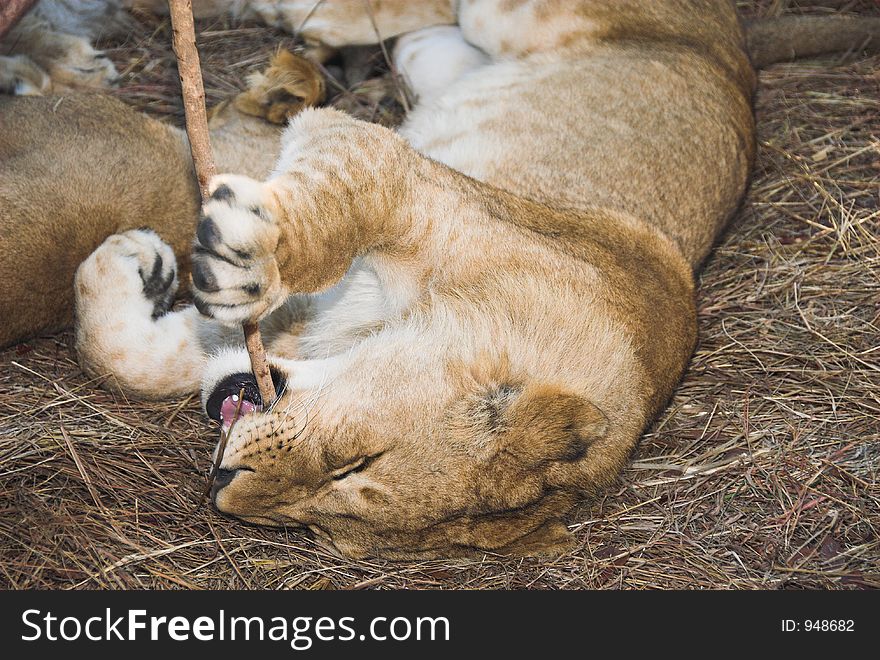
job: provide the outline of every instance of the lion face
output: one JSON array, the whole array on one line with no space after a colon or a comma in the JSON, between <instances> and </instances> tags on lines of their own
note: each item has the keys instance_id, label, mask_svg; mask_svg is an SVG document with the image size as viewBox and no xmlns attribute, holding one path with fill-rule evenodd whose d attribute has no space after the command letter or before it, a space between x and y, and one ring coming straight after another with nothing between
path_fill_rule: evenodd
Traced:
<instances>
[{"instance_id":1,"label":"lion face","mask_svg":"<svg viewBox=\"0 0 880 660\"><path fill-rule=\"evenodd\" d=\"M270 409L260 412L256 387L250 374L234 374L217 385L207 400L208 414L224 423L236 408L250 412L235 421L212 493L217 510L256 524L278 526L304 526L341 553L353 557L417 558L466 555L489 551L505 554L553 553L567 546L571 536L559 518L590 488L596 448L607 429L606 417L592 404L555 388L504 382L480 382L471 378L442 402L420 408L418 416L396 409L401 402L389 401L383 412L365 421L353 410L331 414L324 405L302 406L305 393L284 391ZM232 399L243 392L245 403Z\"/></svg>"}]
</instances>

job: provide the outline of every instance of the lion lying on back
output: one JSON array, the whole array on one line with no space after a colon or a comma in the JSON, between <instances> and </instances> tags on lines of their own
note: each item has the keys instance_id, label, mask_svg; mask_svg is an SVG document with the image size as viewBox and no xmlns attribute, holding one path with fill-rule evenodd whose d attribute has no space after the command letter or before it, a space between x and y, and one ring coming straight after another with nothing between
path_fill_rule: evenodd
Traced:
<instances>
[{"instance_id":1,"label":"lion lying on back","mask_svg":"<svg viewBox=\"0 0 880 660\"><path fill-rule=\"evenodd\" d=\"M722 0L652 2L575 0L387 0L367 12L360 0L254 3L286 25L303 25L306 36L336 46L401 34L394 60L420 100L397 133L329 110L307 110L290 121L274 171L265 182L234 174L216 177L197 230L192 276L196 306L168 313L166 301L174 294L173 255L151 232L134 231L110 238L82 264L76 276L77 345L83 367L128 392L156 398L200 390L206 410L229 434L213 496L217 509L257 524L303 526L351 556L425 557L480 552L529 553L560 550L571 540L562 518L578 500L614 480L645 427L665 404L686 365L695 341L694 272L742 197L754 151L752 101L755 79L733 4ZM261 318L280 395L276 401L260 401L242 348L216 348L228 340L223 331Z\"/></svg>"},{"instance_id":2,"label":"lion lying on back","mask_svg":"<svg viewBox=\"0 0 880 660\"><path fill-rule=\"evenodd\" d=\"M174 251L152 231L132 230L110 237L81 265L76 275L77 347L83 368L131 394L160 398L200 390L206 410L230 435L213 496L218 509L259 524L305 526L343 552L355 556L423 557L481 552L530 553L560 550L571 539L561 519L577 501L613 481L646 425L665 403L688 360L695 337L692 274L743 193L753 149L752 97L754 78L736 16L728 2L660 0L653 3L544 0L386 0L369 14L360 0L249 2L267 20L336 46L400 34L395 62L420 99L398 134L328 110L305 112L285 132L277 165L267 182L232 174L218 177L198 228L193 260L194 307L168 312L178 281ZM143 122L112 134L95 158L105 164L71 187L66 179L81 166L72 151L58 161L57 175L38 174L45 187L0 197L4 205L21 193L35 222L11 235L5 255L32 241L51 254L71 212L53 216L53 185L70 199L118 174L126 185L117 191L89 196L123 212L117 228L180 226L175 215L193 217L195 192L180 134ZM276 402L260 402L243 350L235 347L240 321L261 317L280 394ZM40 147L44 155L89 124L89 101L79 100L62 122L33 123L39 136L63 136ZM219 152L229 147L228 168L247 169L243 152L259 156L262 137L240 140L241 116L228 123L231 139L212 136ZM751 33L759 63L812 50L794 49L759 28ZM106 236L107 221L83 225L70 235L71 262ZM120 171L100 159L115 152L147 156ZM52 260L27 266L28 282L58 267ZM142 178L133 175L153 156L168 166ZM126 113L103 101L110 119ZM38 113L50 119L58 109L44 104ZM15 227L19 210L2 218ZM9 168L0 184L24 169Z\"/></svg>"}]
</instances>

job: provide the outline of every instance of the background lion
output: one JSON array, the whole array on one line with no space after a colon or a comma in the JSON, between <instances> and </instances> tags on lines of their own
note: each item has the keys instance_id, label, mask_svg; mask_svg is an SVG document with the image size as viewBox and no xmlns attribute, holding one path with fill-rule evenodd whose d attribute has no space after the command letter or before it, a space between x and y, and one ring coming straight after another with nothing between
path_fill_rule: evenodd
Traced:
<instances>
[{"instance_id":1,"label":"background lion","mask_svg":"<svg viewBox=\"0 0 880 660\"><path fill-rule=\"evenodd\" d=\"M179 257L184 283L188 278L188 261L198 208L198 194L185 132L139 113L114 98L96 94L73 94L66 96L0 96L0 240L0 277L8 284L7 293L0 301L0 347L40 332L56 331L70 325L73 318L73 274L81 262L109 235L144 226L154 228ZM313 105L324 97L323 79L311 63L284 50L275 55L270 66L250 78L250 88L213 111L211 135L219 169L266 176L277 153L281 122L307 105Z\"/></svg>"}]
</instances>

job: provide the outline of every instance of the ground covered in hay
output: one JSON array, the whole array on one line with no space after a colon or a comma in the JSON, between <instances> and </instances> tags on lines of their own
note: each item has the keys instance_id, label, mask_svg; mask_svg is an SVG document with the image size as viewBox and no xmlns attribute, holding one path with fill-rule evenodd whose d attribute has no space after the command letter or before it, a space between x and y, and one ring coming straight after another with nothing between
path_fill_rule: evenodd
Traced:
<instances>
[{"instance_id":1,"label":"ground covered in hay","mask_svg":"<svg viewBox=\"0 0 880 660\"><path fill-rule=\"evenodd\" d=\"M776 67L762 74L758 108L760 151L748 200L702 272L699 300L701 344L670 408L645 436L631 466L602 500L584 505L569 518L579 546L560 558L514 560L489 555L471 561L406 563L354 562L336 557L297 530L268 530L223 518L200 501L217 432L200 413L196 398L159 404L133 403L97 388L77 367L69 333L37 340L0 352L0 586L19 588L559 588L855 588L880 586L880 213L880 59L851 55ZM125 42L107 45L124 76L119 96L148 112L179 123L181 112L166 22L147 18ZM242 87L245 74L262 63L284 34L220 20L199 24L209 101L219 101ZM378 121L393 123L404 102L339 89L335 101ZM783 2L741 3L745 12L769 14L787 10ZM875 4L848 2L846 8L880 14Z\"/></svg>"}]
</instances>

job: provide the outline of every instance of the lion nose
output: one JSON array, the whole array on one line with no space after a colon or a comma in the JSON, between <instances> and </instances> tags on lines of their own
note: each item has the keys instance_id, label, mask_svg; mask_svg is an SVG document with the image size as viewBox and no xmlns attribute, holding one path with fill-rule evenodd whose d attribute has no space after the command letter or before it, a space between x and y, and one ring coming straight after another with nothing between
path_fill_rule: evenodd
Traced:
<instances>
[{"instance_id":1,"label":"lion nose","mask_svg":"<svg viewBox=\"0 0 880 660\"><path fill-rule=\"evenodd\" d=\"M232 481L240 469L228 469L220 468L217 472L211 488L211 495L212 499L216 499L217 494Z\"/></svg>"}]
</instances>

